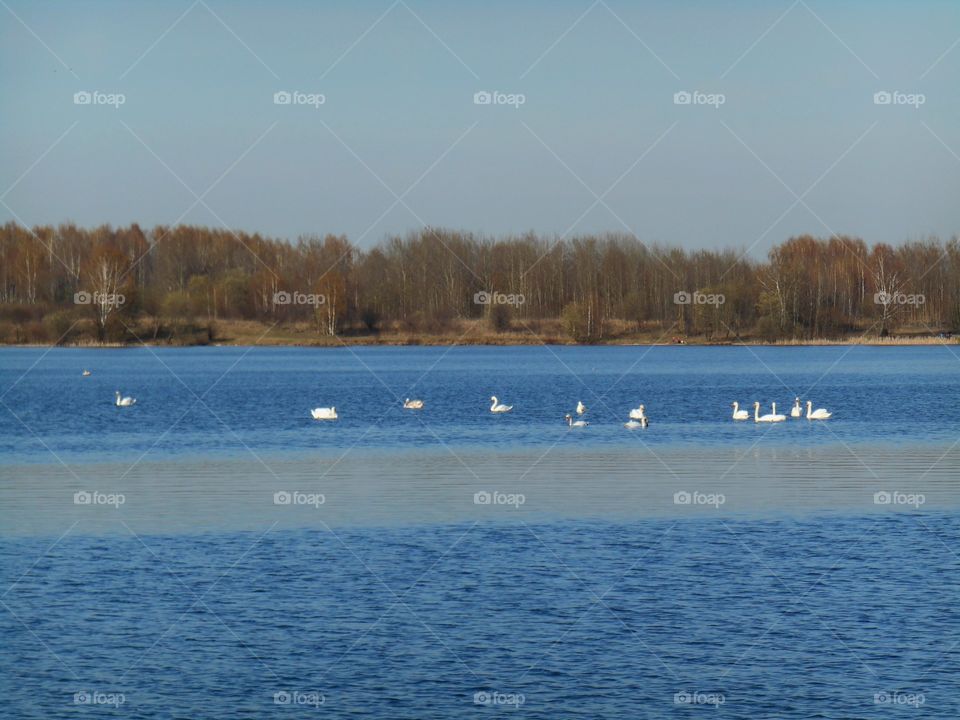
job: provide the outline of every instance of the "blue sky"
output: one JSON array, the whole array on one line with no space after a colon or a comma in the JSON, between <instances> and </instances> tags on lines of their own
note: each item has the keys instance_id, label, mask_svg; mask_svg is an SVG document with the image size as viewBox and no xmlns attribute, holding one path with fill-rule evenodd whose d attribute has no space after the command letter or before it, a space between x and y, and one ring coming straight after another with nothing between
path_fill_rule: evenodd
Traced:
<instances>
[{"instance_id":1,"label":"blue sky","mask_svg":"<svg viewBox=\"0 0 960 720\"><path fill-rule=\"evenodd\" d=\"M4 2L0 4L0 88L5 99L0 121L0 220L39 224L73 221L81 225L184 222L256 231L291 239L302 233L343 233L367 248L385 236L431 224L491 234L629 231L646 241L686 247L748 247L757 257L790 235L844 233L887 243L960 232L960 2L624 2L620 0L532 2L257 2L209 0L174 2ZM524 95L523 105L474 104L474 93L485 90ZM277 91L323 94L323 105L274 104ZM124 104L74 104L75 92L123 94ZM723 95L723 104L675 104L675 92ZM875 104L875 92L901 92L888 104Z\"/></svg>"}]
</instances>

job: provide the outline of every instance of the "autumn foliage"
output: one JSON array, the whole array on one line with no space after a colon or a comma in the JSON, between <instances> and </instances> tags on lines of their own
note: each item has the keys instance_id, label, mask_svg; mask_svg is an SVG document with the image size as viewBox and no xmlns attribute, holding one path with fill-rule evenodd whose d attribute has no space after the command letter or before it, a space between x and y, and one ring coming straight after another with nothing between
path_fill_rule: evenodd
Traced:
<instances>
[{"instance_id":1,"label":"autumn foliage","mask_svg":"<svg viewBox=\"0 0 960 720\"><path fill-rule=\"evenodd\" d=\"M960 241L915 240L895 247L848 237L794 237L773 248L763 262L735 250L685 250L647 245L632 237L614 234L583 236L563 240L531 234L493 238L432 227L387 239L371 249L356 248L344 236L307 236L292 242L251 234L191 226L81 229L71 225L26 228L10 222L0 228L0 342L210 341L220 320L254 320L270 324L303 323L319 336L378 334L393 331L430 334L449 332L460 320L482 320L498 334L551 320L576 342L599 342L615 333L659 329L669 334L710 338L818 339L861 333L884 335L905 327L931 334L960 329ZM523 302L505 309L478 304L474 297L483 292L522 296ZM677 303L678 292L724 299L712 304ZM276 301L285 292L290 302Z\"/></svg>"}]
</instances>

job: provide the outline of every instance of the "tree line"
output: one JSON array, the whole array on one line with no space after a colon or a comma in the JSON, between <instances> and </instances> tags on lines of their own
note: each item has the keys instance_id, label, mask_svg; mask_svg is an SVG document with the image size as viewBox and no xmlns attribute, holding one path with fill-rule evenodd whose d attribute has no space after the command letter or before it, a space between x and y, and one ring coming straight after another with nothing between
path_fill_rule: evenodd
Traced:
<instances>
[{"instance_id":1,"label":"tree line","mask_svg":"<svg viewBox=\"0 0 960 720\"><path fill-rule=\"evenodd\" d=\"M0 227L0 342L126 341L146 334L151 340L172 339L205 328L212 340L216 321L255 320L270 323L306 323L319 335L372 334L397 330L427 334L450 332L464 319L486 319L492 331L506 331L530 322L554 320L577 342L596 342L622 333L656 329L713 339L822 339L853 333L887 334L908 326L919 332L954 332L960 329L960 242L957 237L872 245L853 237L793 237L774 247L762 262L734 249L693 251L645 244L633 236L611 233L561 239L533 234L492 238L455 230L428 228L388 238L369 250L353 246L345 236L302 236L294 242L249 233L182 225L144 230L138 226L79 228L72 224L27 228L12 222Z\"/></svg>"}]
</instances>

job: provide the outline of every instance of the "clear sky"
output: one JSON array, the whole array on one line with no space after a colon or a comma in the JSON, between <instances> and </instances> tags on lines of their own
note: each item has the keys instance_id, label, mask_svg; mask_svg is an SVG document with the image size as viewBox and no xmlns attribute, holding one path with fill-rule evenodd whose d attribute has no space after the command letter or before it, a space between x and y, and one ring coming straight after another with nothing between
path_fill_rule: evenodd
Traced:
<instances>
[{"instance_id":1,"label":"clear sky","mask_svg":"<svg viewBox=\"0 0 960 720\"><path fill-rule=\"evenodd\" d=\"M887 242L960 233L960 3L804 0L627 2L623 0L263 2L213 0L145 2L1 0L0 5L0 220L39 224L73 221L81 225L184 222L257 231L291 239L302 233L344 233L366 248L389 234L429 224L486 233L630 231L646 241L689 247L749 247L758 256L790 235L844 233ZM479 91L524 95L520 104L474 104ZM275 104L275 92L302 92L301 103ZM103 93L76 105L75 92ZM889 104L876 104L874 93L891 92ZM702 92L679 105L674 94Z\"/></svg>"}]
</instances>

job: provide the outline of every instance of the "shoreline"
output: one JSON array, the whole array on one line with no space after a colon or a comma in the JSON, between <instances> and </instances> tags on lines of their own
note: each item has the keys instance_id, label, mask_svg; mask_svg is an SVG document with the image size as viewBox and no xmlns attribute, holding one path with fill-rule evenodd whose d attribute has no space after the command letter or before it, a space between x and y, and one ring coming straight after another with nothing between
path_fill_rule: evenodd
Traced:
<instances>
[{"instance_id":1,"label":"shoreline","mask_svg":"<svg viewBox=\"0 0 960 720\"><path fill-rule=\"evenodd\" d=\"M960 344L960 336L949 338L927 337L849 338L766 341L757 339L727 340L717 341L689 337L682 342L668 342L638 339L618 339L589 343L580 343L553 337L540 340L503 338L488 340L473 338L432 336L425 338L388 338L337 336L306 341L279 339L226 338L212 342L185 343L145 341L140 342L66 343L56 345L49 343L0 343L0 348L49 348L103 350L110 349L223 347L290 347L328 349L350 347L537 347L542 345L572 347L835 347L843 346L888 347L952 346Z\"/></svg>"},{"instance_id":2,"label":"shoreline","mask_svg":"<svg viewBox=\"0 0 960 720\"><path fill-rule=\"evenodd\" d=\"M674 324L646 323L639 325L612 320L604 336L575 340L556 319L517 319L498 332L482 319L460 319L439 327L405 327L394 324L374 329L348 326L335 335L321 335L314 324L298 322L272 324L254 320L196 318L178 334L157 334L157 328L141 323L124 324L118 333L101 342L90 331L79 334L64 333L58 337L68 341L60 343L50 342L56 335L34 337L24 334L16 337L23 342L8 342L14 338L6 337L0 347L61 347L79 349L113 349L139 347L198 347L213 346L236 347L394 347L415 346L436 347L471 346L510 347L514 346L617 347L684 346L810 347L831 346L912 346L960 344L960 334L919 324L904 324L882 337L873 326L822 337L768 337L752 329L740 333L686 334Z\"/></svg>"}]
</instances>

